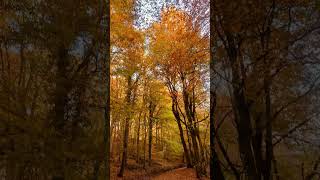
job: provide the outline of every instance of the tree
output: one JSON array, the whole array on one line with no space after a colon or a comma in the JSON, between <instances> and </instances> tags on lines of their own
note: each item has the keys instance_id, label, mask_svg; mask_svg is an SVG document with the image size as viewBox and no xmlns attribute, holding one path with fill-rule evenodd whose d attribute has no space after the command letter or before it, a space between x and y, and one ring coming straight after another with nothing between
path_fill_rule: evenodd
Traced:
<instances>
[{"instance_id":1,"label":"tree","mask_svg":"<svg viewBox=\"0 0 320 180\"><path fill-rule=\"evenodd\" d=\"M201 122L197 110L203 102L205 95L202 78L207 63L208 53L206 48L208 41L207 37L201 37L200 26L197 24L193 25L192 17L187 14L172 7L170 7L162 12L160 22L155 24L150 31L151 37L150 47L151 51L151 57L155 59L156 64L159 69L158 73L164 77L163 81L165 82L172 100L172 111L176 119L180 132L180 136L188 166L196 166L198 176L205 174L203 164L203 145L199 133L199 123ZM192 139L189 145L192 145L192 149L188 149L184 138L184 134L182 124L186 127L187 137Z\"/></svg>"},{"instance_id":2,"label":"tree","mask_svg":"<svg viewBox=\"0 0 320 180\"><path fill-rule=\"evenodd\" d=\"M230 109L233 114L232 121L237 134L232 135L237 138L238 150L240 154L241 165L248 179L271 179L279 176L275 157L274 134L283 132L284 128L279 126L280 122L288 125L296 123L292 120L297 120L301 114L289 110L294 109L310 99L309 93L316 91L317 78L310 83L306 91L296 90L298 84L306 80L304 74L306 72L309 56L297 58L292 51L303 37L308 35L313 21L309 21L310 16L302 12L306 8L313 8L313 4L302 1L294 1L289 3L285 1L269 1L257 2L243 1L239 2L213 1L211 21L213 41L215 41L212 56L216 62L212 74L222 81L219 85L228 90L230 94L220 92L219 96L230 96ZM223 145L217 133L212 136L218 142L221 152L233 174L237 177L241 169L235 167ZM311 105L299 108L306 117L313 114ZM292 29L293 22L299 22L301 26ZM277 121L279 114L283 114L281 122ZM288 91L282 87L290 87Z\"/></svg>"},{"instance_id":3,"label":"tree","mask_svg":"<svg viewBox=\"0 0 320 180\"><path fill-rule=\"evenodd\" d=\"M134 5L134 1L128 1L124 2L120 1L114 1L111 5L111 24L112 29L111 30L111 43L112 49L116 49L117 52L113 52L112 58L112 65L116 70L115 74L125 77L127 90L126 91L125 103L124 107L125 115L123 141L122 160L120 169L118 174L119 178L123 176L124 170L127 162L128 146L129 134L130 122L132 118L133 114L132 110L134 101L134 89L136 89L137 84L139 80L139 65L142 60L143 56L143 37L141 33L134 29L133 25L134 19L132 12Z\"/></svg>"}]
</instances>

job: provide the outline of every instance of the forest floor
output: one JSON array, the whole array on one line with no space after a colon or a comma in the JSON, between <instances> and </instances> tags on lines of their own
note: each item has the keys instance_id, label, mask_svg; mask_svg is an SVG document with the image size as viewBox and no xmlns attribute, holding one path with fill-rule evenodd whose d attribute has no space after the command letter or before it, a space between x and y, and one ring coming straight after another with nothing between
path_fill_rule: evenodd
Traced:
<instances>
[{"instance_id":1,"label":"forest floor","mask_svg":"<svg viewBox=\"0 0 320 180\"><path fill-rule=\"evenodd\" d=\"M194 169L190 168L182 167L184 168L175 169L161 174L150 179L155 180L198 180L197 176L196 178L196 173ZM201 180L205 180L204 178Z\"/></svg>"},{"instance_id":2,"label":"forest floor","mask_svg":"<svg viewBox=\"0 0 320 180\"><path fill-rule=\"evenodd\" d=\"M134 160L130 159L128 159L128 163L127 168L126 168L124 173L124 177L121 178L117 177L117 172L118 174L120 164L116 163L112 163L111 168L111 179L114 180L198 180L196 177L196 173L194 169L188 168L186 168L184 164L175 162L163 161L156 161L158 160L153 161L152 165L150 166L147 165L145 169L144 169L142 165L137 164ZM206 179L201 179L203 180L207 180L208 178Z\"/></svg>"}]
</instances>

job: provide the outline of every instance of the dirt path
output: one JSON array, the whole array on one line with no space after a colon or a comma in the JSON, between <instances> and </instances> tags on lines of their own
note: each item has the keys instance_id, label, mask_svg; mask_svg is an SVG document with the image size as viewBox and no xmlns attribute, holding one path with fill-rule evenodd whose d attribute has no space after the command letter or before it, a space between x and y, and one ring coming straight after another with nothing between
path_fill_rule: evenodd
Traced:
<instances>
[{"instance_id":1,"label":"dirt path","mask_svg":"<svg viewBox=\"0 0 320 180\"><path fill-rule=\"evenodd\" d=\"M196 178L196 171L195 173L194 169L188 168L180 168L170 171L166 172L152 178L154 180L198 180L198 178Z\"/></svg>"}]
</instances>

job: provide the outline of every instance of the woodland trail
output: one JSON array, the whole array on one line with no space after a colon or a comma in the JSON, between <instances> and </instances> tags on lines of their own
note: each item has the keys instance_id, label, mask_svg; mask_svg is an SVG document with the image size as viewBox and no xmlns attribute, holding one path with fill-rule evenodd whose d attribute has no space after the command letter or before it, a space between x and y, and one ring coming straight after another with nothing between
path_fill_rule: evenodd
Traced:
<instances>
[{"instance_id":1,"label":"woodland trail","mask_svg":"<svg viewBox=\"0 0 320 180\"><path fill-rule=\"evenodd\" d=\"M196 173L194 169L184 167L184 168L175 169L161 174L152 178L154 180L198 180L197 176L196 178Z\"/></svg>"}]
</instances>

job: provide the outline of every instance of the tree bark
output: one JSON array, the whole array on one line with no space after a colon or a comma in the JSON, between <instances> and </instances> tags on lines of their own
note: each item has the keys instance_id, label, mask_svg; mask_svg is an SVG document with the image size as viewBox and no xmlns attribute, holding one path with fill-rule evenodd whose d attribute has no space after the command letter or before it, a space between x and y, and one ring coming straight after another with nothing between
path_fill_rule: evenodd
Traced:
<instances>
[{"instance_id":1,"label":"tree bark","mask_svg":"<svg viewBox=\"0 0 320 180\"><path fill-rule=\"evenodd\" d=\"M239 147L241 159L245 169L248 180L260 180L259 176L257 173L257 169L254 158L254 153L252 149L252 130L251 117L249 107L246 101L245 95L244 79L240 71L240 67L242 63L242 59L238 59L238 55L239 53L237 47L236 49L235 41L234 37L230 34L226 32L226 36L229 44L228 55L232 70L232 81L233 95L235 103L235 107L234 111L236 116L238 116L239 120L238 135Z\"/></svg>"},{"instance_id":2,"label":"tree bark","mask_svg":"<svg viewBox=\"0 0 320 180\"><path fill-rule=\"evenodd\" d=\"M144 141L143 148L144 152L143 165L144 169L146 166L146 145L147 134L147 130L146 126L147 128L146 117L146 113L144 113Z\"/></svg>"},{"instance_id":3,"label":"tree bark","mask_svg":"<svg viewBox=\"0 0 320 180\"><path fill-rule=\"evenodd\" d=\"M265 93L266 119L266 137L265 141L266 147L266 156L265 154L266 160L266 168L264 178L266 180L271 180L273 179L272 174L272 161L274 156L273 153L272 134L271 114L271 103L270 90L270 86L267 80L266 79L265 86Z\"/></svg>"},{"instance_id":4,"label":"tree bark","mask_svg":"<svg viewBox=\"0 0 320 180\"><path fill-rule=\"evenodd\" d=\"M183 145L184 152L187 164L187 167L190 168L192 167L191 159L190 154L189 152L184 138L182 125L181 122L182 121L180 117L179 113L176 107L177 106L175 102L175 99L173 99L172 102L172 110L179 128L179 133L182 145Z\"/></svg>"},{"instance_id":5,"label":"tree bark","mask_svg":"<svg viewBox=\"0 0 320 180\"><path fill-rule=\"evenodd\" d=\"M110 60L111 62L110 53L110 20L109 22L110 16L110 0L106 0L105 4L106 12L106 27L104 27L106 32L106 47L107 45L106 52L106 96L105 115L105 131L104 138L106 151L105 152L105 176L107 180L111 179L110 178L110 135L111 137L110 130ZM102 0L101 1L101 5L103 8L102 4Z\"/></svg>"},{"instance_id":6,"label":"tree bark","mask_svg":"<svg viewBox=\"0 0 320 180\"><path fill-rule=\"evenodd\" d=\"M68 96L69 92L71 89L71 82L69 82L67 74L67 68L69 64L68 57L68 50L63 46L62 46L58 48L57 55L57 65L56 82L56 86L54 100L54 111L55 117L54 126L56 134L56 145L57 151L54 151L57 153L62 155L61 148L57 148L63 146L63 141L65 130L64 128L65 124L65 114L66 108L68 101ZM59 155L59 159L55 159L55 171L52 180L64 180L65 178L64 169L65 163L64 161L65 159Z\"/></svg>"},{"instance_id":7,"label":"tree bark","mask_svg":"<svg viewBox=\"0 0 320 180\"><path fill-rule=\"evenodd\" d=\"M154 113L155 108L155 104L151 101L150 100L149 109L149 132L148 130L149 134L149 136L148 140L149 138L148 151L148 161L149 159L148 163L150 167L151 166L152 160L152 134Z\"/></svg>"},{"instance_id":8,"label":"tree bark","mask_svg":"<svg viewBox=\"0 0 320 180\"><path fill-rule=\"evenodd\" d=\"M121 164L119 174L118 172L118 177L123 177L124 170L127 163L128 144L129 132L129 122L131 114L130 112L131 110L130 106L131 104L132 83L131 76L128 76L127 79L127 83L128 87L126 95L126 99L127 111L125 120L124 124L125 128L124 131L123 144L123 148Z\"/></svg>"},{"instance_id":9,"label":"tree bark","mask_svg":"<svg viewBox=\"0 0 320 180\"><path fill-rule=\"evenodd\" d=\"M136 145L136 162L139 163L139 160L140 156L139 157L140 149L139 145L140 141L139 139L140 137L140 129L141 115L142 112L140 112L137 125L137 130Z\"/></svg>"}]
</instances>

